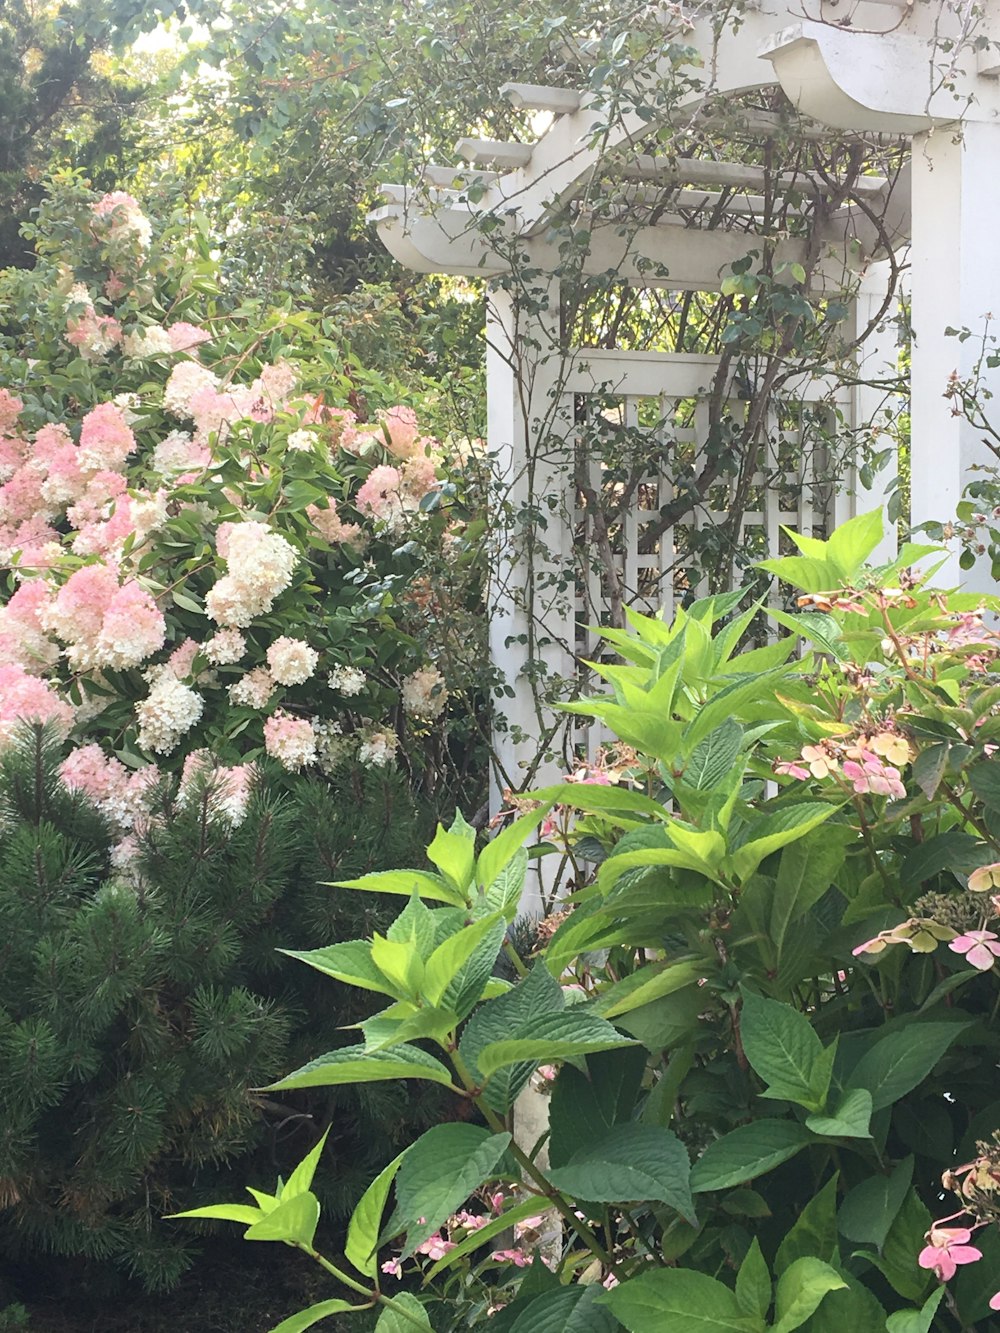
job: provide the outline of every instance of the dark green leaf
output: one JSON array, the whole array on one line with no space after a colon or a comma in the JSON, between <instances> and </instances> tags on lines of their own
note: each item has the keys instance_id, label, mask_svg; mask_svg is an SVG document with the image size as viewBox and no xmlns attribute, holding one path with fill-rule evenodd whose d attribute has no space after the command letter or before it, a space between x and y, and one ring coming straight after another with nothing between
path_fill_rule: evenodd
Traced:
<instances>
[{"instance_id":1,"label":"dark green leaf","mask_svg":"<svg viewBox=\"0 0 1000 1333\"><path fill-rule=\"evenodd\" d=\"M763 1120L735 1129L708 1146L692 1168L691 1183L693 1194L740 1185L761 1175L788 1160L813 1140L806 1128L791 1120L770 1119Z\"/></svg>"},{"instance_id":2,"label":"dark green leaf","mask_svg":"<svg viewBox=\"0 0 1000 1333\"><path fill-rule=\"evenodd\" d=\"M694 1225L694 1206L689 1186L690 1164L686 1149L671 1131L655 1126L632 1123L612 1127L596 1142L573 1154L564 1165L550 1168L549 1177L558 1189L578 1199L598 1203L649 1200L668 1204Z\"/></svg>"}]
</instances>

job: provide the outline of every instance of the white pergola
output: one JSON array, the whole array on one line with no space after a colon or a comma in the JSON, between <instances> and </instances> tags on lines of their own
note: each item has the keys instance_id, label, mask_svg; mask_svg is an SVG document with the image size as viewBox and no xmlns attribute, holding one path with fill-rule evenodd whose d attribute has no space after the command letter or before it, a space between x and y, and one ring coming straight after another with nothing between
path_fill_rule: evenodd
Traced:
<instances>
[{"instance_id":1,"label":"white pergola","mask_svg":"<svg viewBox=\"0 0 1000 1333\"><path fill-rule=\"evenodd\" d=\"M720 102L759 90L782 89L800 134L822 136L824 128L909 142L909 166L893 180L862 176L853 189L853 202L826 212L822 256L812 267L811 298L843 290L845 272L853 273L854 326L864 330L884 301L889 260L884 245L908 259L912 316L911 515L913 524L952 517L972 466L988 456L974 429L944 395L952 372L966 379L976 370L977 340L946 335L946 329L982 331L984 319L1000 308L1000 0L960 4L942 0L817 0L809 19L798 0L747 0L736 24L718 27L718 5L696 5L682 41L703 55L685 71L690 90L671 114L696 120ZM625 421L636 420L643 397L674 401L706 393L718 359L688 354L560 348L558 282L553 278L548 307L526 319L507 277L514 251L538 274L557 274L564 257L551 227L613 163L622 219L640 215L645 191L675 188L674 203L648 224L594 227L581 262L583 275L611 274L640 288L716 292L732 264L755 249L754 226L764 207L765 175L761 166L696 157L662 159L643 151L643 142L665 126L634 109L611 119L601 97L564 88L509 83L502 91L515 107L550 116L550 124L532 144L464 139L455 148L462 165L426 168L419 188L385 185L383 205L372 216L383 243L398 260L415 271L493 277L487 324L488 443L519 503L548 515L547 548L552 569L586 519L564 460L531 452L543 420L572 432L575 396L614 387ZM571 675L581 609L546 587L535 564L536 596L530 608L508 587L497 594L492 621L493 655L515 693L507 712L513 724L537 737L541 717L524 665L539 646L558 672ZM775 486L746 518L776 543L779 523L828 525L881 502L882 491L862 491L850 476L821 516L803 474L793 509ZM634 532L622 555L626 585L648 588L667 567L672 534L665 532L653 554L636 536L671 486L667 475L630 517ZM837 391L836 409L856 430L875 420L884 397L861 384ZM875 330L860 353L863 365L881 368L896 362L895 335ZM788 120L773 111L741 113L740 132L762 141ZM788 171L790 189L836 196L836 182ZM805 240L789 237L774 246L775 266L803 264ZM504 740L509 776L529 762L531 743ZM830 386L803 383L796 392L803 403L822 401ZM718 206L734 225L710 230L697 221ZM958 583L957 552L937 578ZM986 588L989 570L974 570L964 582Z\"/></svg>"}]
</instances>

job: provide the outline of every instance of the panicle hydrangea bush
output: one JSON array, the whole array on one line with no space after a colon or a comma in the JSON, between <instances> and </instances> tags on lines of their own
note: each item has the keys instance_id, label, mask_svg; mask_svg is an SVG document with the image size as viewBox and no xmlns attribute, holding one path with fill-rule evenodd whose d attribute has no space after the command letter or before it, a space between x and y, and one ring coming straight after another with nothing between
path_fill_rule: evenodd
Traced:
<instances>
[{"instance_id":1,"label":"panicle hydrangea bush","mask_svg":"<svg viewBox=\"0 0 1000 1333\"><path fill-rule=\"evenodd\" d=\"M12 313L0 352L0 746L19 721L50 723L73 740L66 778L107 805L124 837L158 766L185 773L195 756L212 755L238 789L240 768L265 751L291 772L356 763L377 768L393 764L408 736L446 756L450 729L469 724L449 702L471 686L446 644L476 641L475 541L469 539L461 458L424 431L413 408L393 402L393 386L365 373L329 338L329 322L291 309L226 308L218 261L203 235L158 234L134 198L121 192L98 197L73 177L58 181L29 234L39 258L35 270L0 274L0 298ZM428 598L447 613L448 627L427 625Z\"/></svg>"}]
</instances>

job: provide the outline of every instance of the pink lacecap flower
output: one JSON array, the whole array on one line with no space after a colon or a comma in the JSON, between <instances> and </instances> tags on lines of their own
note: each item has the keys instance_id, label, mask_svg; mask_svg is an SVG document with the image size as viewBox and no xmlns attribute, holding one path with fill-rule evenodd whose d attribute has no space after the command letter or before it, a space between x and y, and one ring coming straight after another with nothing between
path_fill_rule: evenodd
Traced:
<instances>
[{"instance_id":1,"label":"pink lacecap flower","mask_svg":"<svg viewBox=\"0 0 1000 1333\"><path fill-rule=\"evenodd\" d=\"M437 1261L445 1257L448 1252L455 1248L455 1243L445 1239L440 1233L435 1233L416 1248L416 1252L427 1256L433 1261Z\"/></svg>"},{"instance_id":2,"label":"pink lacecap flower","mask_svg":"<svg viewBox=\"0 0 1000 1333\"><path fill-rule=\"evenodd\" d=\"M996 933L983 930L969 930L950 941L948 947L954 952L965 955L967 961L974 967L980 970L989 970L1000 955L1000 942Z\"/></svg>"},{"instance_id":3,"label":"pink lacecap flower","mask_svg":"<svg viewBox=\"0 0 1000 1333\"><path fill-rule=\"evenodd\" d=\"M402 1278L402 1267L399 1259L392 1259L385 1262L381 1265L381 1271L386 1274L398 1278Z\"/></svg>"},{"instance_id":4,"label":"pink lacecap flower","mask_svg":"<svg viewBox=\"0 0 1000 1333\"><path fill-rule=\"evenodd\" d=\"M810 775L809 770L800 764L790 761L780 761L774 764L774 770L776 774L792 777L799 780L807 779Z\"/></svg>"},{"instance_id":5,"label":"pink lacecap flower","mask_svg":"<svg viewBox=\"0 0 1000 1333\"><path fill-rule=\"evenodd\" d=\"M493 1212L498 1215L502 1212L505 1199L505 1195L501 1192L496 1192L489 1198L490 1207Z\"/></svg>"},{"instance_id":6,"label":"pink lacecap flower","mask_svg":"<svg viewBox=\"0 0 1000 1333\"><path fill-rule=\"evenodd\" d=\"M973 871L968 877L968 887L970 891L977 892L985 891L991 888L1000 888L1000 861L980 867Z\"/></svg>"},{"instance_id":7,"label":"pink lacecap flower","mask_svg":"<svg viewBox=\"0 0 1000 1333\"><path fill-rule=\"evenodd\" d=\"M941 1281L948 1281L954 1276L958 1266L974 1262L982 1258L982 1251L968 1243L971 1238L971 1230L964 1228L946 1228L932 1227L926 1238L929 1242L918 1256L918 1263L922 1268L934 1270Z\"/></svg>"},{"instance_id":8,"label":"pink lacecap flower","mask_svg":"<svg viewBox=\"0 0 1000 1333\"><path fill-rule=\"evenodd\" d=\"M861 762L851 759L845 761L843 765L843 775L852 783L855 793L860 794L869 793L894 797L898 799L905 797L905 790L898 770L884 764L876 755L866 750L860 750Z\"/></svg>"},{"instance_id":9,"label":"pink lacecap flower","mask_svg":"<svg viewBox=\"0 0 1000 1333\"><path fill-rule=\"evenodd\" d=\"M531 1262L531 1256L516 1248L493 1251L489 1257L497 1262L510 1263L519 1268L529 1266Z\"/></svg>"},{"instance_id":10,"label":"pink lacecap flower","mask_svg":"<svg viewBox=\"0 0 1000 1333\"><path fill-rule=\"evenodd\" d=\"M557 1078L557 1070L555 1065L540 1065L537 1071L540 1077L547 1082L552 1082Z\"/></svg>"}]
</instances>

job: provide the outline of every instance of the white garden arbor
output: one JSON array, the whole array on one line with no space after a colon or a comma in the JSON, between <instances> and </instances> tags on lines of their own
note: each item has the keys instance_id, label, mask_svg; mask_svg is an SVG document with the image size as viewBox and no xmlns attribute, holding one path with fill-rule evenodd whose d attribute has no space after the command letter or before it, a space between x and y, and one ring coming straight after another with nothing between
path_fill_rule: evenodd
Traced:
<instances>
[{"instance_id":1,"label":"white garden arbor","mask_svg":"<svg viewBox=\"0 0 1000 1333\"><path fill-rule=\"evenodd\" d=\"M899 356L886 286L905 264L912 309L911 520L915 524L952 517L971 468L986 453L977 433L944 395L953 371L965 380L977 373L977 337L960 340L945 330L979 331L1000 302L1000 0L955 4L947 0L746 0L739 8L712 2L664 13L664 78L678 78L677 42L701 54L684 62L682 91L671 104L670 122L683 133L704 126L731 98L730 152L651 154L642 142L663 133L665 117L636 99L611 113L605 95L512 83L503 95L548 122L532 143L462 139L455 151L460 165L425 168L419 186L384 186L385 203L372 215L384 244L399 261L417 271L493 278L488 308L488 443L524 521L508 534L500 559L491 631L493 657L514 692L506 710L513 729L502 741L506 782L515 787L543 773L528 770L546 720L533 674L540 657L556 675L572 675L574 653L588 646L578 628L608 613L602 562L614 561L623 603L670 607L675 593L678 514L668 456L636 489L613 546L598 543L588 571L574 582L561 575L575 542L596 539L590 496L602 487L599 461L585 477L572 464L572 440L585 426L587 397L616 402L621 424L671 432L671 447L700 457L712 393L718 394L719 355L569 346L561 321L560 282L569 249L580 274L673 293L718 291L743 257L752 272L765 261L790 284L808 269L807 299L815 303L849 290L853 332L863 339L856 376L789 378L782 392L799 410L770 418L736 537L777 549L781 523L816 532L883 501L887 467L864 489L849 468L835 485L820 486L817 457L804 441L811 407L832 415L838 432L875 444L886 396L873 383ZM891 176L860 174L843 194L837 176L768 162L768 146L788 125L799 139L820 138L827 127L869 143L909 146L907 165ZM728 496L718 487L682 521L688 534L724 519ZM768 234L777 192L784 193L785 220L812 207L813 232ZM727 383L732 413L744 421L754 396ZM517 265L533 276L530 310L512 273ZM546 540L527 563L520 558L542 528ZM957 554L938 578L958 583ZM753 95L769 92L772 111L752 107ZM665 528L655 522L668 509L674 520Z\"/></svg>"}]
</instances>

